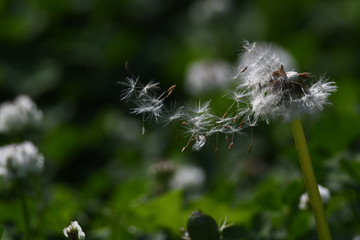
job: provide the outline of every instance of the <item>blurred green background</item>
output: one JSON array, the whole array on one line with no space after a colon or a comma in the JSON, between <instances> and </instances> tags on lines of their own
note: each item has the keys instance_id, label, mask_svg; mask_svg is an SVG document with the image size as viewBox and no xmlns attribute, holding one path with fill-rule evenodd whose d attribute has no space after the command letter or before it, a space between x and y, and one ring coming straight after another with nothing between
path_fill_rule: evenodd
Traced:
<instances>
[{"instance_id":1,"label":"blurred green background","mask_svg":"<svg viewBox=\"0 0 360 240\"><path fill-rule=\"evenodd\" d=\"M226 216L234 225L224 231L224 239L317 239L311 211L299 211L298 206L299 196L305 191L289 124L275 123L268 125L264 123L254 129L254 141L251 153L247 153L251 138L245 135L237 138L231 152L223 139L219 138L219 157L214 157L215 139L211 139L205 148L198 152L179 152L186 143L186 138L177 139L176 129L146 122L146 134L141 136L141 117L129 115L130 105L120 101L121 87L116 83L133 74L145 83L150 80L158 81L164 90L176 83L176 89L169 100L182 105L191 100L212 99L212 106L222 113L230 103L223 97L225 90L192 95L185 91L186 72L191 63L205 59L222 59L235 66L243 40L273 42L287 49L297 61L298 70L329 76L340 88L331 97L332 105L316 118L304 118L304 125L318 182L330 190L332 197L326 208L333 239L351 239L360 232L360 27L359 0L330 1L272 1L198 0L194 1L136 0L2 0L0 6L0 102L12 100L19 94L28 94L44 113L44 122L40 129L27 132L20 136L0 135L1 145L26 140L33 141L45 157L45 170L40 180L41 195L30 194L28 201L31 210L32 224L37 230L39 239L64 239L61 231L76 219L83 228L87 239L139 239L153 240L180 239L180 228L186 226L187 217L192 211L200 209L218 220ZM0 200L0 224L7 227L13 236L21 236L23 222L18 202L11 197L11 192L1 187ZM200 172L190 184L168 184L168 179L186 166ZM124 68L128 61L129 72Z\"/></svg>"}]
</instances>

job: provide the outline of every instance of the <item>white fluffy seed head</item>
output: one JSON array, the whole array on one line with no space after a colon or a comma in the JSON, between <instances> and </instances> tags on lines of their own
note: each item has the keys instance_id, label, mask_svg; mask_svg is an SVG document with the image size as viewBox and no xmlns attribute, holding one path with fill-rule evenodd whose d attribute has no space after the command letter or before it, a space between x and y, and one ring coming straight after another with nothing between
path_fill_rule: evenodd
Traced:
<instances>
[{"instance_id":1,"label":"white fluffy seed head","mask_svg":"<svg viewBox=\"0 0 360 240\"><path fill-rule=\"evenodd\" d=\"M329 104L328 98L332 92L336 91L337 88L334 82L329 82L324 76L318 79L309 73L299 73L293 70L294 62L290 55L284 50L271 44L244 42L244 52L240 58L239 70L237 75L240 79L238 89L247 89L249 96L245 98L252 112L247 115L257 120L262 119L268 122L275 119L279 119L287 122L299 117L305 112L312 115L322 110L325 105Z\"/></svg>"},{"instance_id":2,"label":"white fluffy seed head","mask_svg":"<svg viewBox=\"0 0 360 240\"><path fill-rule=\"evenodd\" d=\"M240 54L238 70L237 76L243 80L242 83L243 86L252 87L255 85L262 84L268 81L271 76L272 72L277 70L281 65L284 65L286 70L290 70L295 67L295 63L292 57L283 49L275 45L267 43L259 42L255 42L251 43L247 41L244 41L244 52Z\"/></svg>"}]
</instances>

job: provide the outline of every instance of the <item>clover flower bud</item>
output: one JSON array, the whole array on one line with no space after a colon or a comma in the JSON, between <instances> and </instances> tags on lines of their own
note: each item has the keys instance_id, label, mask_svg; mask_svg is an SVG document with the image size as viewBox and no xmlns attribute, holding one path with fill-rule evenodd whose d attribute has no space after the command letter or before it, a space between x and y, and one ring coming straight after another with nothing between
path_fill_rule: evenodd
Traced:
<instances>
[{"instance_id":1,"label":"clover flower bud","mask_svg":"<svg viewBox=\"0 0 360 240\"><path fill-rule=\"evenodd\" d=\"M173 162L169 160L162 160L160 161L155 163L152 167L152 172L155 178L156 182L157 193L158 192L162 192L168 190L170 186L170 181L173 176L174 176L175 170L175 166Z\"/></svg>"},{"instance_id":2,"label":"clover flower bud","mask_svg":"<svg viewBox=\"0 0 360 240\"><path fill-rule=\"evenodd\" d=\"M85 234L82 230L81 226L79 225L77 221L72 221L70 225L67 227L63 229L63 232L66 237L71 240L84 240L85 238Z\"/></svg>"},{"instance_id":3,"label":"clover flower bud","mask_svg":"<svg viewBox=\"0 0 360 240\"><path fill-rule=\"evenodd\" d=\"M220 240L220 236L221 236L218 225L217 224L215 220L210 216L205 214L199 210L195 211L189 216L187 224L187 232L191 240Z\"/></svg>"},{"instance_id":4,"label":"clover flower bud","mask_svg":"<svg viewBox=\"0 0 360 240\"><path fill-rule=\"evenodd\" d=\"M7 133L20 131L29 126L34 126L38 125L41 121L43 116L42 112L38 109L36 105L28 96L24 95L20 95L12 102L5 102L0 105L0 133Z\"/></svg>"},{"instance_id":5,"label":"clover flower bud","mask_svg":"<svg viewBox=\"0 0 360 240\"><path fill-rule=\"evenodd\" d=\"M0 147L0 173L4 178L6 180L10 180L19 178L23 178L27 176L31 173L38 173L42 171L44 163L44 159L43 155L39 153L37 148L30 142L26 142L19 144L13 144L2 147Z\"/></svg>"},{"instance_id":6,"label":"clover flower bud","mask_svg":"<svg viewBox=\"0 0 360 240\"><path fill-rule=\"evenodd\" d=\"M300 197L299 204L298 206L300 210L307 210L310 205L308 193L306 192L307 193L303 193ZM323 203L328 203L331 197L330 192L328 189L320 185L318 185L319 192Z\"/></svg>"}]
</instances>

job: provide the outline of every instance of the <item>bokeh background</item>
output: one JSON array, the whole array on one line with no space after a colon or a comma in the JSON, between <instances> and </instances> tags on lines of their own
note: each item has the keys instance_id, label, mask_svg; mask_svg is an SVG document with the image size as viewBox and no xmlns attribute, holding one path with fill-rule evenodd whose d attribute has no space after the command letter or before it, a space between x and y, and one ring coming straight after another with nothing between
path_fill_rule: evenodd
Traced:
<instances>
[{"instance_id":1,"label":"bokeh background","mask_svg":"<svg viewBox=\"0 0 360 240\"><path fill-rule=\"evenodd\" d=\"M42 194L29 194L28 201L32 218L32 224L37 230L37 239L65 239L61 230L77 219L86 234L86 239L142 239L150 240L181 239L181 228L186 226L187 217L193 211L200 209L217 220L226 218L234 225L224 231L224 239L317 239L314 223L310 210L302 211L298 209L299 197L305 191L289 124L281 123L261 124L253 129L252 151L247 153L251 138L249 131L237 138L231 151L222 136L218 140L218 158L214 153L217 139L210 139L205 148L198 152L180 152L187 140L181 135L177 141L177 130L170 126L164 127L160 124L146 123L146 134L141 136L141 117L129 115L131 105L120 100L122 87L117 82L129 76L139 76L140 81L156 80L164 90L175 84L177 88L168 100L181 105L198 100L212 100L213 111L224 112L230 103L225 97L227 83L218 83L213 87L199 83L195 92L188 82L193 64L205 62L210 70L223 63L231 72L226 79L231 79L243 41L268 41L279 45L291 53L298 65L298 71L306 71L318 75L325 74L340 87L331 98L332 105L316 118L304 118L304 125L318 182L330 190L331 198L326 208L333 239L353 239L360 231L360 17L358 0L328 1L272 1L268 0L246 1L224 0L169 1L161 0L64 0L60 1L42 0L0 0L0 102L10 101L20 94L28 94L43 112L44 118L42 126L15 136L0 135L1 145L28 140L33 141L45 157L45 169L38 184ZM25 229L18 201L11 196L11 192L2 187L0 194L0 224L6 227L9 235L19 239Z\"/></svg>"}]
</instances>

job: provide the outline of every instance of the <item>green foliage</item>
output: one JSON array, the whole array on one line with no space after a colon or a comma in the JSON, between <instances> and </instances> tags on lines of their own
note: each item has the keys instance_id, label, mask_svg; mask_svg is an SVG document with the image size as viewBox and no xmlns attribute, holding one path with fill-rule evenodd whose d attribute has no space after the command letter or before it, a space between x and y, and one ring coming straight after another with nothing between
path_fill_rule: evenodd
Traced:
<instances>
[{"instance_id":1,"label":"green foliage","mask_svg":"<svg viewBox=\"0 0 360 240\"><path fill-rule=\"evenodd\" d=\"M146 134L141 136L142 119L128 115L129 106L120 101L121 87L116 82L128 76L138 76L144 82L155 78L164 90L176 83L176 89L168 100L183 105L190 99L212 100L214 110L221 114L229 107L229 100L223 98L226 88L192 97L184 88L187 68L194 61L205 59L223 59L235 65L242 40L270 41L285 47L297 61L300 72L305 71L320 75L324 73L337 83L339 89L331 98L332 105L327 107L321 115L304 119L304 126L318 182L329 189L332 196L325 210L329 221L333 239L351 239L360 234L360 111L359 56L360 18L355 1L251 1L219 0L217 4L229 2L223 9L211 8L210 1L125 0L121 1L79 0L54 1L42 0L0 1L0 102L12 100L19 94L28 94L45 114L43 124L37 129L27 130L16 135L0 135L1 146L27 140L34 142L45 157L45 169L38 180L32 179L27 182L25 194L33 239L65 239L61 231L76 219L81 225L88 239L180 240L189 214L199 208L220 222L234 223L222 232L224 240L255 239L317 239L311 210L300 211L298 207L300 196L305 190L289 125L274 123L253 127L253 141L248 130L244 136L236 137L231 152L224 138L210 139L205 149L199 152L179 153L186 142L186 136L177 137L177 129L146 122ZM27 232L19 197L10 184L0 179L0 239L22 239ZM185 166L196 166L207 176L203 182L180 185L174 181L167 182L168 189L160 188L153 170L155 163L165 160L172 161L175 167L174 176ZM216 146L219 150L217 159L214 153ZM252 146L251 153L247 152L250 142ZM128 70L123 66L127 60Z\"/></svg>"}]
</instances>

